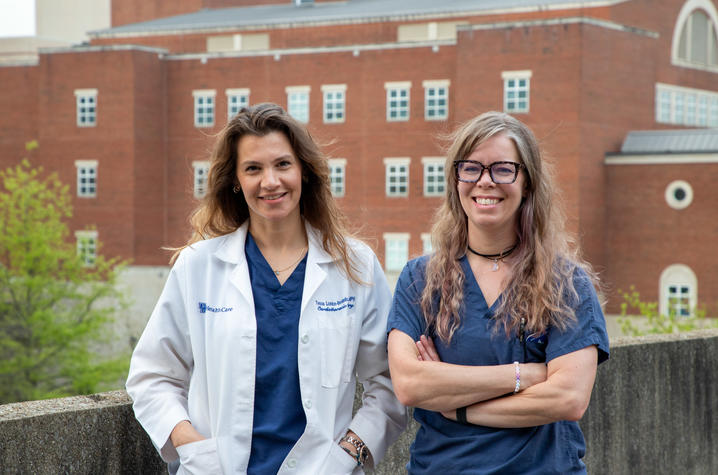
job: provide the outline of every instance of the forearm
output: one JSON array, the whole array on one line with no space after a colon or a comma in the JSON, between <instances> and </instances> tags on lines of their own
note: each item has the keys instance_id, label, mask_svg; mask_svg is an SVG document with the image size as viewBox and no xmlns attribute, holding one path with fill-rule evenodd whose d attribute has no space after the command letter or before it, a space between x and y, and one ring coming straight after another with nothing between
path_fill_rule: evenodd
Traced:
<instances>
[{"instance_id":1,"label":"forearm","mask_svg":"<svg viewBox=\"0 0 718 475\"><path fill-rule=\"evenodd\" d=\"M467 421L473 424L501 428L531 427L561 420L579 420L583 415L589 403L596 372L597 360L597 350L592 346L557 358L549 363L549 375L546 381L535 385L517 394L478 403L467 408ZM448 412L445 416L455 419L455 414Z\"/></svg>"},{"instance_id":2,"label":"forearm","mask_svg":"<svg viewBox=\"0 0 718 475\"><path fill-rule=\"evenodd\" d=\"M405 405L436 411L451 410L494 398L515 391L515 368L513 364L479 366L457 365L438 361L438 356L431 356L432 350L422 358L412 338L400 331L394 329L389 336L389 357L392 379L397 397ZM521 363L521 388L526 388L545 380L546 369L544 364L525 364Z\"/></svg>"}]
</instances>

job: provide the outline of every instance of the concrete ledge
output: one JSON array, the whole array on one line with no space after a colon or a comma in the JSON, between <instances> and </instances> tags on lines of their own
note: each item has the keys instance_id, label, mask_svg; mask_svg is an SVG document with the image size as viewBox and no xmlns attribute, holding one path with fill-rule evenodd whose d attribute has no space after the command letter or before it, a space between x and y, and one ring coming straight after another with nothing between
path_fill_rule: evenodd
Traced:
<instances>
[{"instance_id":1,"label":"concrete ledge","mask_svg":"<svg viewBox=\"0 0 718 475\"><path fill-rule=\"evenodd\" d=\"M718 472L718 330L704 330L685 334L616 339L612 341L611 359L599 368L590 406L581 423L587 443L586 465L590 474L641 473L710 475ZM93 395L11 404L0 406L0 473L69 474L166 474L166 467L133 415L129 398L123 390ZM376 474L404 474L410 444L417 428L413 420L410 427L390 449L384 461L377 467Z\"/></svg>"}]
</instances>

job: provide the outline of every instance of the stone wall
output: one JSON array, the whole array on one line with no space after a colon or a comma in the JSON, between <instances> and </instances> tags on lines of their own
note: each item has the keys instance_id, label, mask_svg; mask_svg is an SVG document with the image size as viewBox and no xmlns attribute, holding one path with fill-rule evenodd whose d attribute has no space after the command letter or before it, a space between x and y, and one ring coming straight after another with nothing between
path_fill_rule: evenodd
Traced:
<instances>
[{"instance_id":1,"label":"stone wall","mask_svg":"<svg viewBox=\"0 0 718 475\"><path fill-rule=\"evenodd\" d=\"M679 335L663 335L613 340L610 360L599 368L590 406L581 423L587 443L586 464L591 475L624 473L669 474L718 474L718 330L705 330ZM93 395L0 406L0 474L137 474L167 473L149 440L133 417L129 398L123 390ZM410 444L416 427L412 424L390 451L375 473L380 474L403 474Z\"/></svg>"}]
</instances>

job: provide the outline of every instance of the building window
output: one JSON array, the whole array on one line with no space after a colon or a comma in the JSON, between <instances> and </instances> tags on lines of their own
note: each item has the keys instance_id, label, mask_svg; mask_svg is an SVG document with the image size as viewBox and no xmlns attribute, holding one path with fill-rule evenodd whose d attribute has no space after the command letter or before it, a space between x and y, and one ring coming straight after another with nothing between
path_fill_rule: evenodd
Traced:
<instances>
[{"instance_id":1,"label":"building window","mask_svg":"<svg viewBox=\"0 0 718 475\"><path fill-rule=\"evenodd\" d=\"M77 160L75 164L77 172L77 197L92 198L96 197L97 185L97 170L98 162L95 160Z\"/></svg>"},{"instance_id":2,"label":"building window","mask_svg":"<svg viewBox=\"0 0 718 475\"><path fill-rule=\"evenodd\" d=\"M432 243L431 240L431 234L429 233L421 233L422 247L423 256L424 255L428 255L432 253L433 249Z\"/></svg>"},{"instance_id":3,"label":"building window","mask_svg":"<svg viewBox=\"0 0 718 475\"><path fill-rule=\"evenodd\" d=\"M688 182L681 180L675 180L666 187L665 196L666 201L671 208L678 210L686 208L691 204L693 197L693 192L692 188Z\"/></svg>"},{"instance_id":4,"label":"building window","mask_svg":"<svg viewBox=\"0 0 718 475\"><path fill-rule=\"evenodd\" d=\"M697 306L697 280L694 272L688 266L681 264L673 264L664 269L660 277L659 286L660 298L659 307L659 311L662 315L667 316L685 317L692 316Z\"/></svg>"},{"instance_id":5,"label":"building window","mask_svg":"<svg viewBox=\"0 0 718 475\"><path fill-rule=\"evenodd\" d=\"M228 117L229 121L239 112L241 108L249 105L249 98L250 90L245 88L239 89L226 89Z\"/></svg>"},{"instance_id":6,"label":"building window","mask_svg":"<svg viewBox=\"0 0 718 475\"><path fill-rule=\"evenodd\" d=\"M291 86L285 88L286 93L287 95L288 113L297 120L304 123L309 123L309 102L310 86Z\"/></svg>"},{"instance_id":7,"label":"building window","mask_svg":"<svg viewBox=\"0 0 718 475\"><path fill-rule=\"evenodd\" d=\"M410 104L410 94L411 82L385 82L386 98L386 121L405 121L409 120Z\"/></svg>"},{"instance_id":8,"label":"building window","mask_svg":"<svg viewBox=\"0 0 718 475\"><path fill-rule=\"evenodd\" d=\"M391 272L391 271L396 272L401 271L408 260L408 255L409 233L384 233L383 237L385 241L385 270Z\"/></svg>"},{"instance_id":9,"label":"building window","mask_svg":"<svg viewBox=\"0 0 718 475\"><path fill-rule=\"evenodd\" d=\"M266 50L270 49L270 38L268 33L260 33L258 34L242 34L209 36L206 40L206 48L208 52L248 51Z\"/></svg>"},{"instance_id":10,"label":"building window","mask_svg":"<svg viewBox=\"0 0 718 475\"><path fill-rule=\"evenodd\" d=\"M76 121L78 127L92 127L96 126L97 118L97 89L78 89L74 91L76 99Z\"/></svg>"},{"instance_id":11,"label":"building window","mask_svg":"<svg viewBox=\"0 0 718 475\"><path fill-rule=\"evenodd\" d=\"M209 161L195 161L192 163L194 174L193 186L194 194L194 198L201 198L205 196L207 191L208 176L209 170Z\"/></svg>"},{"instance_id":12,"label":"building window","mask_svg":"<svg viewBox=\"0 0 718 475\"><path fill-rule=\"evenodd\" d=\"M423 157L422 161L424 168L424 183L423 190L424 196L443 196L446 184L444 169L445 165L445 159L442 157Z\"/></svg>"},{"instance_id":13,"label":"building window","mask_svg":"<svg viewBox=\"0 0 718 475\"><path fill-rule=\"evenodd\" d=\"M94 267L97 255L97 238L98 234L97 231L89 230L75 231L77 249L77 253L85 267Z\"/></svg>"},{"instance_id":14,"label":"building window","mask_svg":"<svg viewBox=\"0 0 718 475\"><path fill-rule=\"evenodd\" d=\"M405 158L385 158L384 161L386 173L386 195L390 197L401 197L408 196L409 176L409 170L410 158Z\"/></svg>"},{"instance_id":15,"label":"building window","mask_svg":"<svg viewBox=\"0 0 718 475\"><path fill-rule=\"evenodd\" d=\"M531 71L506 71L502 73L502 78L504 82L504 112L509 113L529 113L530 91L530 85Z\"/></svg>"},{"instance_id":16,"label":"building window","mask_svg":"<svg viewBox=\"0 0 718 475\"><path fill-rule=\"evenodd\" d=\"M323 119L324 123L341 123L345 122L346 108L345 100L346 96L346 85L323 85L321 89L323 93Z\"/></svg>"},{"instance_id":17,"label":"building window","mask_svg":"<svg viewBox=\"0 0 718 475\"><path fill-rule=\"evenodd\" d=\"M718 13L713 3L708 0L688 0L680 11L674 32L672 50L673 60L675 64L686 67L714 70L718 69Z\"/></svg>"},{"instance_id":18,"label":"building window","mask_svg":"<svg viewBox=\"0 0 718 475\"><path fill-rule=\"evenodd\" d=\"M345 184L346 176L345 172L346 164L346 159L336 158L338 159L329 159L329 160L331 191L334 197L343 197L345 194L346 182Z\"/></svg>"},{"instance_id":19,"label":"building window","mask_svg":"<svg viewBox=\"0 0 718 475\"><path fill-rule=\"evenodd\" d=\"M424 81L423 85L425 92L425 120L446 120L448 117L448 93L450 80L442 80L440 81Z\"/></svg>"},{"instance_id":20,"label":"building window","mask_svg":"<svg viewBox=\"0 0 718 475\"><path fill-rule=\"evenodd\" d=\"M718 92L689 88L657 83L656 88L656 122L661 123L703 127L718 127Z\"/></svg>"},{"instance_id":21,"label":"building window","mask_svg":"<svg viewBox=\"0 0 718 475\"><path fill-rule=\"evenodd\" d=\"M216 94L214 90L193 90L194 104L194 123L195 127L210 127L214 126L215 94Z\"/></svg>"}]
</instances>

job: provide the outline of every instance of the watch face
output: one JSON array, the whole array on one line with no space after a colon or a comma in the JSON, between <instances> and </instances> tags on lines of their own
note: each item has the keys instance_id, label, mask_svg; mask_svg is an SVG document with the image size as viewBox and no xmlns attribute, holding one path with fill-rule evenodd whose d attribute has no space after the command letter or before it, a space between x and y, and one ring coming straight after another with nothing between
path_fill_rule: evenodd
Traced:
<instances>
[{"instance_id":1,"label":"watch face","mask_svg":"<svg viewBox=\"0 0 718 475\"><path fill-rule=\"evenodd\" d=\"M358 454L358 458L359 458L362 465L365 463L368 458L369 454L368 446L364 445L359 449Z\"/></svg>"}]
</instances>

